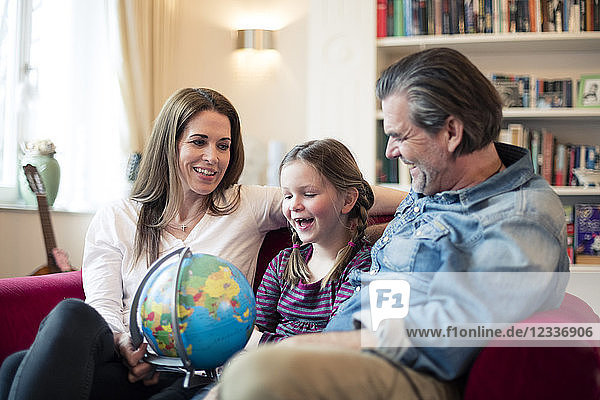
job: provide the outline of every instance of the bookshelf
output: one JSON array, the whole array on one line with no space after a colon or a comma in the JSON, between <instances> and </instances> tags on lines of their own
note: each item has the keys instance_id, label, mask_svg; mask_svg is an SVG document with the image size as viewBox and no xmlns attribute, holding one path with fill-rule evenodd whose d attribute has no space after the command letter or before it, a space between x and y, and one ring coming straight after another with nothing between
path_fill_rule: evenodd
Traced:
<instances>
[{"instance_id":1,"label":"bookshelf","mask_svg":"<svg viewBox=\"0 0 600 400\"><path fill-rule=\"evenodd\" d=\"M548 78L569 78L576 79L585 74L600 73L600 31L589 31L585 32L528 32L512 33L400 36L377 38L377 76L389 65L408 54L434 47L447 47L455 49L466 55L484 74L501 73L517 75L530 75ZM595 145L600 145L600 108L541 108L510 108L504 110L504 123L521 123L532 129L549 128L560 143L577 143ZM556 189L560 196L575 196L589 192L579 193L579 189ZM376 118L381 121L380 104L377 104Z\"/></svg>"},{"instance_id":2,"label":"bookshelf","mask_svg":"<svg viewBox=\"0 0 600 400\"><path fill-rule=\"evenodd\" d=\"M600 74L600 32L596 31L586 32L530 32L514 33L405 36L376 38L377 58L377 77L388 66L406 55L430 48L439 47L448 47L462 52L487 76L493 73L540 76L546 79L577 78L586 74ZM532 129L546 128L551 131L559 142L596 145L600 145L600 108L508 108L503 111L505 125L512 123L521 123ZM573 205L579 203L600 203L600 188L588 188L568 186L553 187L565 205ZM574 264L573 269L581 272L600 271L600 265L588 265ZM378 102L376 108L377 123L381 125L382 115ZM405 190L409 187L405 184L387 184L385 185Z\"/></svg>"}]
</instances>

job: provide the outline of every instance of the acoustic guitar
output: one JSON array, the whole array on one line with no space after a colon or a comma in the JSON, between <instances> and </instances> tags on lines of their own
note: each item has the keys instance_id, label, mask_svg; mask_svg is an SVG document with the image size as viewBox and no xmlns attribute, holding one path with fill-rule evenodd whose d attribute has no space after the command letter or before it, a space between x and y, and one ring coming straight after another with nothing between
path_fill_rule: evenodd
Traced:
<instances>
[{"instance_id":1,"label":"acoustic guitar","mask_svg":"<svg viewBox=\"0 0 600 400\"><path fill-rule=\"evenodd\" d=\"M30 275L43 275L53 273L63 272L75 270L70 264L67 253L64 250L57 248L49 213L45 187L36 167L30 164L28 164L23 167L26 178L31 190L36 196L41 223L47 259L46 264L39 267L33 271Z\"/></svg>"}]
</instances>

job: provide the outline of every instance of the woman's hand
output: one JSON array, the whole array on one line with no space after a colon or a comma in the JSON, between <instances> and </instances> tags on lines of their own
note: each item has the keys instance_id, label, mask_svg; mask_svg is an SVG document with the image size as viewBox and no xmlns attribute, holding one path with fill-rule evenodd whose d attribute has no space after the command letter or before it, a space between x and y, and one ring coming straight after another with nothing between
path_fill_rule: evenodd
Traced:
<instances>
[{"instance_id":1,"label":"woman's hand","mask_svg":"<svg viewBox=\"0 0 600 400\"><path fill-rule=\"evenodd\" d=\"M156 372L154 366L144 361L143 358L146 353L147 347L147 343L142 343L139 348L135 349L132 343L130 335L127 333L116 333L114 336L115 346L121 356L122 356L124 365L129 369L128 380L132 383L142 380L145 385L152 385L157 383L159 378L159 373Z\"/></svg>"}]
</instances>

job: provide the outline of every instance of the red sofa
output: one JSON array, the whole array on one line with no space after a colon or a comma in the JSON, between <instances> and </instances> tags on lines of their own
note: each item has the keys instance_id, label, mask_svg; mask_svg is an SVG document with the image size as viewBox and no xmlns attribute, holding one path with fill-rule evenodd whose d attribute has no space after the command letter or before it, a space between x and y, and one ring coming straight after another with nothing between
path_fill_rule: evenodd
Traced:
<instances>
[{"instance_id":1,"label":"red sofa","mask_svg":"<svg viewBox=\"0 0 600 400\"><path fill-rule=\"evenodd\" d=\"M505 347L490 346L482 350L472 367L467 380L465 399L566 399L600 399L600 352L598 347L563 347L559 348ZM50 275L0 279L0 361L13 352L28 348L33 341L39 324L46 314L62 299L70 297L84 299L80 271ZM561 308L533 315L527 322L587 322L600 323L600 319L587 304L575 296L567 294ZM285 228L268 233L259 253L257 272L255 279L255 290L268 263L280 249L290 246L289 234Z\"/></svg>"}]
</instances>

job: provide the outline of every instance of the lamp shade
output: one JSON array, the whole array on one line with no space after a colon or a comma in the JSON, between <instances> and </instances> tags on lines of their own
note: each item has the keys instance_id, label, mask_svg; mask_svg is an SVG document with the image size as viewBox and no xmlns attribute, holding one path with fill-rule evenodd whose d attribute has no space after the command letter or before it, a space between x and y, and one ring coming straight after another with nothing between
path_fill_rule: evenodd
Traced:
<instances>
[{"instance_id":1,"label":"lamp shade","mask_svg":"<svg viewBox=\"0 0 600 400\"><path fill-rule=\"evenodd\" d=\"M246 29L242 30L238 30L237 32L236 49L252 49L259 50L270 49L274 49L274 31L270 30L256 29Z\"/></svg>"}]
</instances>

